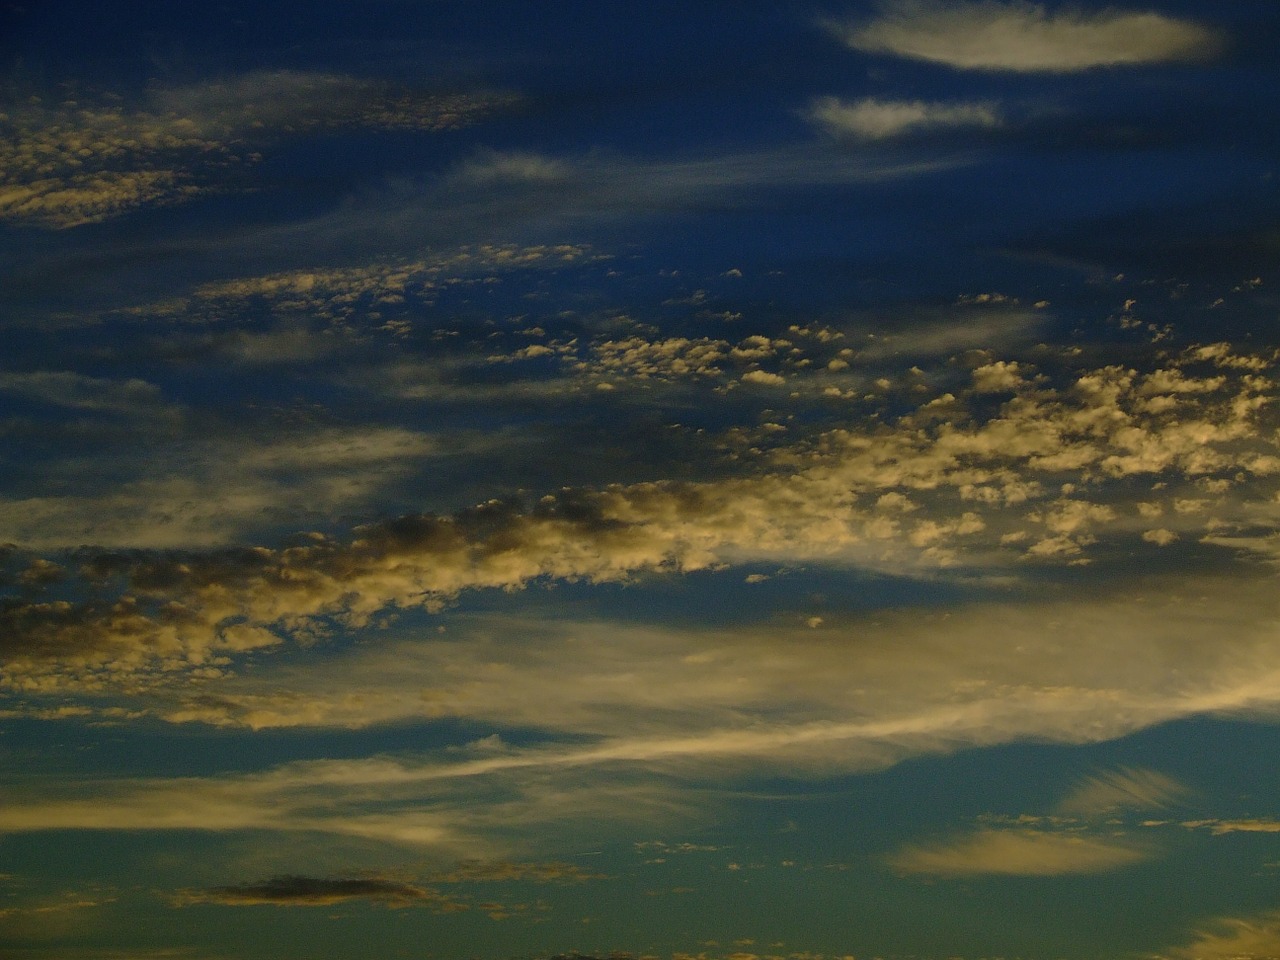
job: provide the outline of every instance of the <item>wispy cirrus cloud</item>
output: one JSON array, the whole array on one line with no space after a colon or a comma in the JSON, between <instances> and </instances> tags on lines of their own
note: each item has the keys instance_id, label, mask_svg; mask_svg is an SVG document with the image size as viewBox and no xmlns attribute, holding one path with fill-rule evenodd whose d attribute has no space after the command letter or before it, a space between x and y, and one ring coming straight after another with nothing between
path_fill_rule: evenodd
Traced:
<instances>
[{"instance_id":1,"label":"wispy cirrus cloud","mask_svg":"<svg viewBox=\"0 0 1280 960\"><path fill-rule=\"evenodd\" d=\"M1102 872L1136 864L1150 855L1144 848L1130 842L1032 830L984 830L962 838L933 845L909 847L894 855L888 863L900 873L955 877L978 875L1044 876Z\"/></svg>"},{"instance_id":2,"label":"wispy cirrus cloud","mask_svg":"<svg viewBox=\"0 0 1280 960\"><path fill-rule=\"evenodd\" d=\"M1211 927L1198 931L1192 941L1155 955L1158 960L1265 960L1280 955L1280 910L1246 918L1227 917L1216 920Z\"/></svg>"},{"instance_id":3,"label":"wispy cirrus cloud","mask_svg":"<svg viewBox=\"0 0 1280 960\"><path fill-rule=\"evenodd\" d=\"M1101 67L1200 60L1212 57L1223 46L1219 33L1198 23L1153 12L1129 12L1113 9L1096 12L1069 9L1052 13L1041 3L989 0L944 4L922 0L905 0L885 5L880 15L868 21L826 20L823 26L853 49L934 62L961 69L1054 73L1065 73Z\"/></svg>"},{"instance_id":4,"label":"wispy cirrus cloud","mask_svg":"<svg viewBox=\"0 0 1280 960\"><path fill-rule=\"evenodd\" d=\"M1061 812L1088 815L1100 814L1120 809L1152 809L1166 806L1186 793L1186 788L1175 780L1157 771L1126 768L1097 774L1086 778L1076 786L1060 805Z\"/></svg>"},{"instance_id":5,"label":"wispy cirrus cloud","mask_svg":"<svg viewBox=\"0 0 1280 960\"><path fill-rule=\"evenodd\" d=\"M704 823L747 779L763 770L806 778L880 770L902 759L1025 740L1074 744L1107 740L1175 719L1207 714L1274 715L1280 707L1275 641L1265 625L1274 610L1267 581L1253 588L1194 580L1158 594L1046 605L974 604L948 615L892 614L786 629L770 624L728 632L495 620L468 631L455 622L447 635L352 651L307 669L266 663L242 678L190 680L152 697L153 716L252 729L420 724L457 720L492 731L523 731L510 742L497 735L426 755L289 763L266 771L201 777L108 779L63 785L27 781L0 812L0 833L72 829L233 832L341 836L465 857L510 855L509 824L518 822L551 847L589 826L594 838L635 823ZM894 863L906 873L1052 875L1118 867L1145 857L1150 848L1123 838L1015 825L903 851ZM1125 770L1093 777L1107 795L1091 799L1086 815L1104 815L1118 790L1131 807L1174 792L1171 781L1151 771ZM1177 663L1177 671L1151 671L1152 662ZM1189 593L1215 598L1188 604Z\"/></svg>"}]
</instances>

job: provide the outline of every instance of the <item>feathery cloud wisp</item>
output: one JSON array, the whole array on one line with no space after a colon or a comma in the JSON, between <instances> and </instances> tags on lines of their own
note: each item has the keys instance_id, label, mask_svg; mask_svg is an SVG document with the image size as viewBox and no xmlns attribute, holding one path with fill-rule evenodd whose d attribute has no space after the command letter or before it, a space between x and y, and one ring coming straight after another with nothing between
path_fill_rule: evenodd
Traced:
<instances>
[{"instance_id":1,"label":"feathery cloud wisp","mask_svg":"<svg viewBox=\"0 0 1280 960\"><path fill-rule=\"evenodd\" d=\"M956 877L983 874L1023 876L1052 876L1068 874L1101 872L1134 864L1146 858L1146 851L1131 844L1099 839L1027 830L982 830L968 837L934 846L910 847L893 856L889 862L896 870L905 873Z\"/></svg>"}]
</instances>

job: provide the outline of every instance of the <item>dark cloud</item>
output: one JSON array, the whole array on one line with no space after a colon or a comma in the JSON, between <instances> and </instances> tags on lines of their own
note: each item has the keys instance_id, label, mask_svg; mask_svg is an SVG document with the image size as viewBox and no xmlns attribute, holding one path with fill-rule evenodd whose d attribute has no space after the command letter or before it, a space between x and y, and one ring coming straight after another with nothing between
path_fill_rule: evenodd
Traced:
<instances>
[{"instance_id":1,"label":"dark cloud","mask_svg":"<svg viewBox=\"0 0 1280 960\"><path fill-rule=\"evenodd\" d=\"M392 907L425 906L437 912L455 912L469 909L468 904L432 889L382 877L354 877L320 878L297 875L281 875L260 883L214 887L204 890L183 891L175 897L175 902L184 906L207 903L235 906L263 905L321 907L351 901L368 901Z\"/></svg>"}]
</instances>

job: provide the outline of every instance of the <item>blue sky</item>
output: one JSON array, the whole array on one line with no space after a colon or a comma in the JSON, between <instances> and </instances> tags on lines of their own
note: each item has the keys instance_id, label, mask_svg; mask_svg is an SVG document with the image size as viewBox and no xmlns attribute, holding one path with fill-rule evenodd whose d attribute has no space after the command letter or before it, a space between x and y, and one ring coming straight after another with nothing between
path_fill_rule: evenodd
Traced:
<instances>
[{"instance_id":1,"label":"blue sky","mask_svg":"<svg viewBox=\"0 0 1280 960\"><path fill-rule=\"evenodd\" d=\"M1271 2L1108 4L974 0L828 4L383 2L169 4L49 2L0 6L0 322L0 953L25 960L651 957L660 960L1280 957L1280 784L1273 768L1280 695L1276 252L1280 13Z\"/></svg>"}]
</instances>

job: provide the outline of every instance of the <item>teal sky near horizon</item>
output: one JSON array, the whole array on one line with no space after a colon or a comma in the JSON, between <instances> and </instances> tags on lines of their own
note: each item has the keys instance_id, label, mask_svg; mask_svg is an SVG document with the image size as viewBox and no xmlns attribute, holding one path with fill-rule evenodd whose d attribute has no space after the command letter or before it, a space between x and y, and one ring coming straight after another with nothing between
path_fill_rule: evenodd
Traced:
<instances>
[{"instance_id":1,"label":"teal sky near horizon","mask_svg":"<svg viewBox=\"0 0 1280 960\"><path fill-rule=\"evenodd\" d=\"M1145 5L984 0L800 3L226 2L203 5L31 0L0 5L0 726L0 955L17 960L530 960L574 955L662 960L1118 960L1265 960L1280 957L1280 602L1280 340L1275 263L1280 241L1280 9L1265 0L1157 0Z\"/></svg>"}]
</instances>

